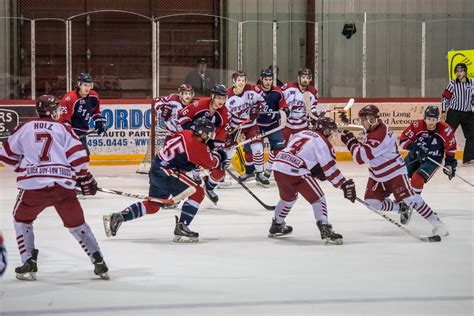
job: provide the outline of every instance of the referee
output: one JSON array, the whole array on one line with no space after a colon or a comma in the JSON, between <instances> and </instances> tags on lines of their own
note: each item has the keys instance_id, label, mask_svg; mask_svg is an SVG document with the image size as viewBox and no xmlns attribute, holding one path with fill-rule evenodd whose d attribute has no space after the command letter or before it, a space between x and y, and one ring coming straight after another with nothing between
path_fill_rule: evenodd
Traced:
<instances>
[{"instance_id":1,"label":"referee","mask_svg":"<svg viewBox=\"0 0 474 316\"><path fill-rule=\"evenodd\" d=\"M473 80L467 77L467 66L463 63L458 63L455 68L455 71L457 78L449 82L442 95L442 112L446 122L452 127L455 132L459 125L461 125L465 139L466 139L464 150L463 163L467 165L474 165L474 84Z\"/></svg>"}]
</instances>

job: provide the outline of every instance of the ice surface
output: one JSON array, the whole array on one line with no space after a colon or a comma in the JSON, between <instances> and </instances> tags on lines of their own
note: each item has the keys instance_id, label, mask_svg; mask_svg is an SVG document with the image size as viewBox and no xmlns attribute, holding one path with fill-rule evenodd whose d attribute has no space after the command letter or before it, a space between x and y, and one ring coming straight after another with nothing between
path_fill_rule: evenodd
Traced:
<instances>
[{"instance_id":1,"label":"ice surface","mask_svg":"<svg viewBox=\"0 0 474 316\"><path fill-rule=\"evenodd\" d=\"M54 209L46 209L35 222L36 246L40 250L38 279L35 283L15 280L14 267L20 264L11 215L17 191L13 172L0 167L1 189L1 225L9 255L9 267L0 282L0 315L40 314L45 315L71 314L80 315L300 315L307 314L330 315L468 315L474 314L473 271L473 189L457 179L450 181L439 171L423 192L424 198L438 213L452 234L440 243L422 243L405 234L395 226L358 204L353 204L343 199L342 192L333 188L326 182L321 185L327 196L329 218L335 230L344 236L344 246L326 246L321 242L310 207L303 199L299 200L286 219L295 231L287 238L276 240L267 238L273 212L266 211L242 189L219 189L220 201L216 207L206 199L190 228L200 233L201 242L194 244L176 244L172 242L175 215L179 210L162 210L156 214L123 224L116 238L105 238L101 215L121 210L136 200L102 193L81 201L87 220L96 235L110 270L111 281L99 280L94 276L90 262L75 240L63 226ZM101 187L146 194L148 188L147 175L135 175L136 166L91 167ZM367 169L348 162L339 164L345 176L354 178L360 197L364 194ZM431 235L431 226L415 213L407 228L422 236ZM275 186L266 189L249 184L267 204L276 204L278 195ZM459 167L457 172L474 182L473 168Z\"/></svg>"}]
</instances>

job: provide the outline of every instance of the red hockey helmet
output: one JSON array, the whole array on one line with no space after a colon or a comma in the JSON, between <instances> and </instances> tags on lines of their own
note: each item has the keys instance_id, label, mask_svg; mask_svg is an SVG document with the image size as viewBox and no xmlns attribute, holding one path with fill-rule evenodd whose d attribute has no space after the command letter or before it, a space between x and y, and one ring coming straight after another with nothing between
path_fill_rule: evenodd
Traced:
<instances>
[{"instance_id":1,"label":"red hockey helmet","mask_svg":"<svg viewBox=\"0 0 474 316\"><path fill-rule=\"evenodd\" d=\"M316 131L326 136L328 136L334 132L338 129L337 125L334 120L328 117L318 117L316 118L311 120L310 123L310 128L314 131Z\"/></svg>"},{"instance_id":2,"label":"red hockey helmet","mask_svg":"<svg viewBox=\"0 0 474 316\"><path fill-rule=\"evenodd\" d=\"M312 71L308 68L302 68L298 70L297 75L300 76L304 75L311 76L312 76Z\"/></svg>"},{"instance_id":3,"label":"red hockey helmet","mask_svg":"<svg viewBox=\"0 0 474 316\"><path fill-rule=\"evenodd\" d=\"M39 116L42 117L51 117L55 119L59 118L59 114L60 104L58 98L52 95L42 95L37 99L36 104L36 110Z\"/></svg>"},{"instance_id":4,"label":"red hockey helmet","mask_svg":"<svg viewBox=\"0 0 474 316\"><path fill-rule=\"evenodd\" d=\"M365 106L358 112L358 116L361 117L374 116L372 117L379 118L380 116L380 112L377 106L376 106L372 104L369 104Z\"/></svg>"}]
</instances>

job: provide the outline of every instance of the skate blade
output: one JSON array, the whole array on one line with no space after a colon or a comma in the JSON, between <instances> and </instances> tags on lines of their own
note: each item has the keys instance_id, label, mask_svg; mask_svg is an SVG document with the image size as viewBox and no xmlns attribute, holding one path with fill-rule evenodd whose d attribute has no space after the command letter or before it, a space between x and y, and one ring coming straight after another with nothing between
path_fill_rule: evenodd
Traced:
<instances>
[{"instance_id":1,"label":"skate blade","mask_svg":"<svg viewBox=\"0 0 474 316\"><path fill-rule=\"evenodd\" d=\"M175 235L173 239L173 242L178 243L195 243L199 242L199 238L198 237L194 237L178 236Z\"/></svg>"},{"instance_id":2,"label":"skate blade","mask_svg":"<svg viewBox=\"0 0 474 316\"><path fill-rule=\"evenodd\" d=\"M256 184L261 187L265 188L269 188L270 187L270 183L268 184L264 184L260 182L256 181Z\"/></svg>"},{"instance_id":3,"label":"skate blade","mask_svg":"<svg viewBox=\"0 0 474 316\"><path fill-rule=\"evenodd\" d=\"M103 222L105 233L107 237L112 237L112 232L110 228L111 219L111 215L104 215L103 218Z\"/></svg>"},{"instance_id":4,"label":"skate blade","mask_svg":"<svg viewBox=\"0 0 474 316\"><path fill-rule=\"evenodd\" d=\"M109 280L110 278L107 272L103 273L99 273L98 275L100 278L101 279L105 280Z\"/></svg>"},{"instance_id":5,"label":"skate blade","mask_svg":"<svg viewBox=\"0 0 474 316\"><path fill-rule=\"evenodd\" d=\"M343 243L343 239L336 239L332 240L328 238L324 239L323 240L326 246L327 245L342 245Z\"/></svg>"},{"instance_id":6,"label":"skate blade","mask_svg":"<svg viewBox=\"0 0 474 316\"><path fill-rule=\"evenodd\" d=\"M290 232L288 233L276 233L274 234L270 233L268 234L268 238L277 238L290 235L292 233Z\"/></svg>"},{"instance_id":7,"label":"skate blade","mask_svg":"<svg viewBox=\"0 0 474 316\"><path fill-rule=\"evenodd\" d=\"M27 272L27 273L20 274L22 273L16 273L16 277L18 280L31 281L35 281L36 279L36 272Z\"/></svg>"}]
</instances>

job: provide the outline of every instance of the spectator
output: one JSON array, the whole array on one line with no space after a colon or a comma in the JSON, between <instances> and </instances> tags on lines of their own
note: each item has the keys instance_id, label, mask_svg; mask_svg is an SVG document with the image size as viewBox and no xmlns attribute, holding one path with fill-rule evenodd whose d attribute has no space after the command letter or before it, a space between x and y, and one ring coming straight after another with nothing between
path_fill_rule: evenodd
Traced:
<instances>
[{"instance_id":1,"label":"spectator","mask_svg":"<svg viewBox=\"0 0 474 316\"><path fill-rule=\"evenodd\" d=\"M216 83L215 78L211 71L207 69L208 63L206 59L201 57L197 61L196 65L196 69L192 70L186 77L184 83L190 84L194 89L196 96L207 96L211 94L211 89Z\"/></svg>"}]
</instances>

